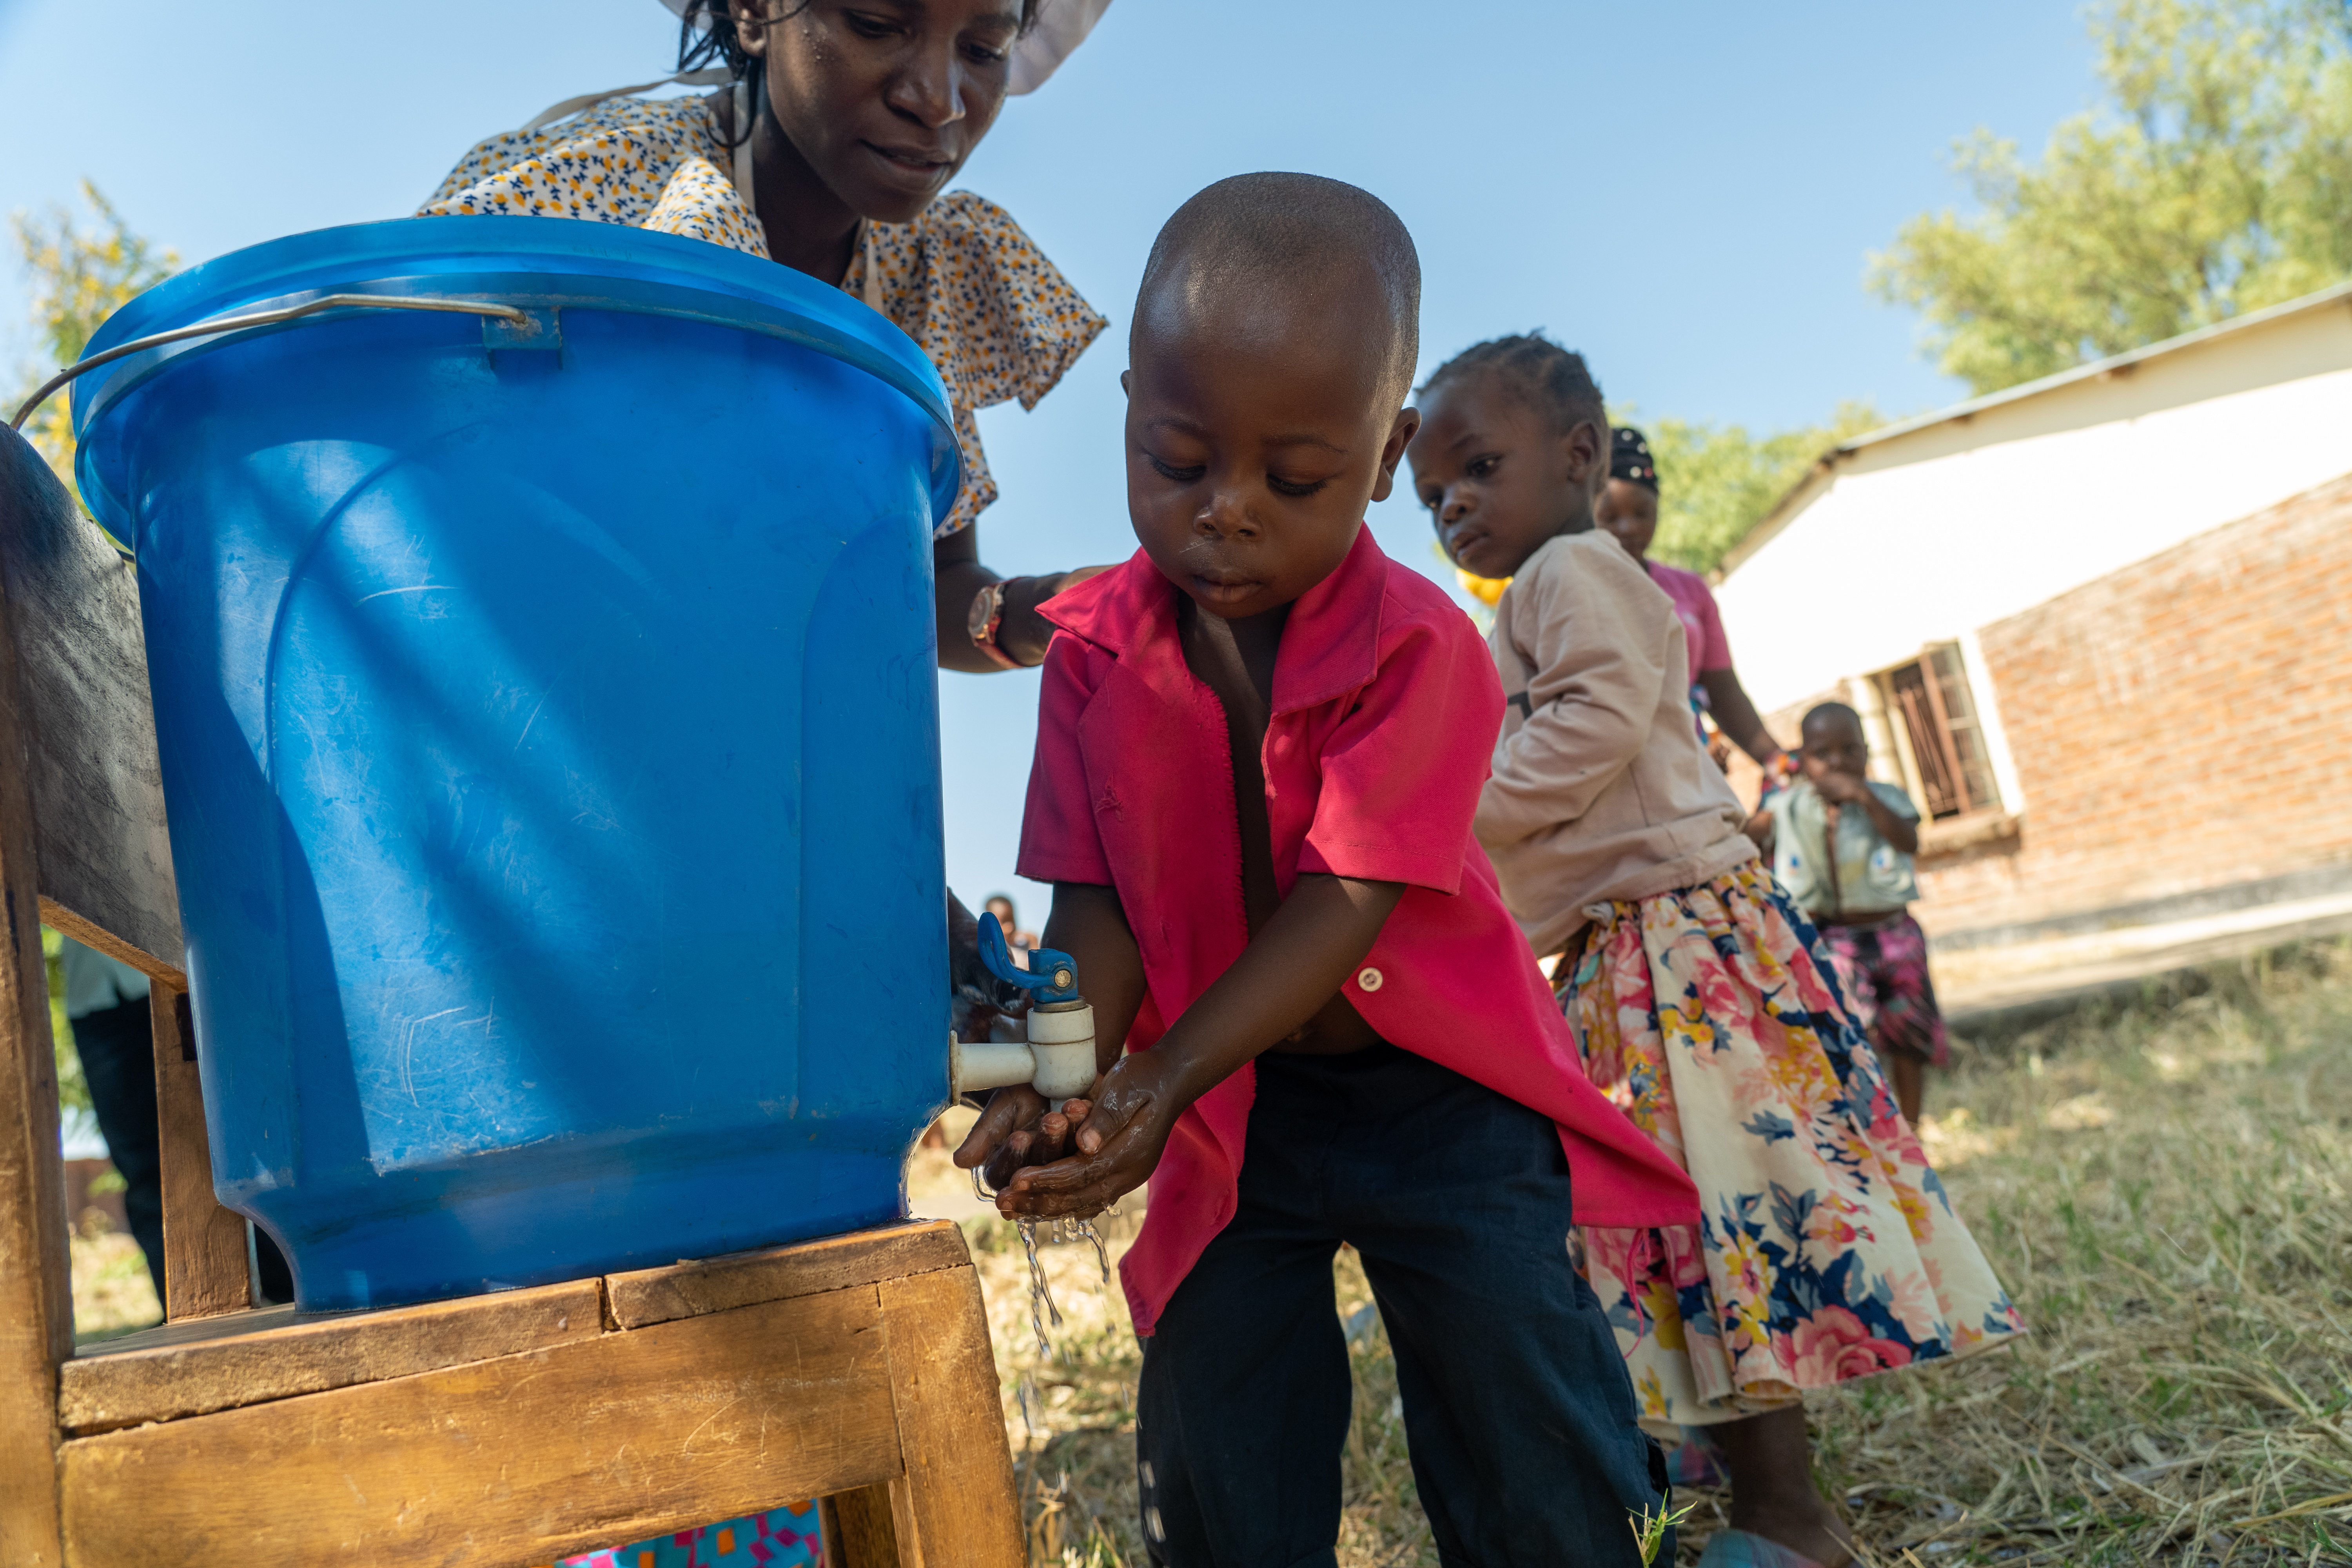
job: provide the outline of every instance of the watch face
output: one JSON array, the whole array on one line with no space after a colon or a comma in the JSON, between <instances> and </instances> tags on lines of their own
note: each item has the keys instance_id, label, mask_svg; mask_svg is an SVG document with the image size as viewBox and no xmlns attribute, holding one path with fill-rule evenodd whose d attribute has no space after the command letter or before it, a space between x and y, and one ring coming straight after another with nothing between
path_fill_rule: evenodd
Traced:
<instances>
[{"instance_id":1,"label":"watch face","mask_svg":"<svg viewBox=\"0 0 2352 1568\"><path fill-rule=\"evenodd\" d=\"M975 643L990 642L997 615L996 606L999 601L999 588L992 584L981 589L976 595L968 612L967 625L969 635Z\"/></svg>"}]
</instances>

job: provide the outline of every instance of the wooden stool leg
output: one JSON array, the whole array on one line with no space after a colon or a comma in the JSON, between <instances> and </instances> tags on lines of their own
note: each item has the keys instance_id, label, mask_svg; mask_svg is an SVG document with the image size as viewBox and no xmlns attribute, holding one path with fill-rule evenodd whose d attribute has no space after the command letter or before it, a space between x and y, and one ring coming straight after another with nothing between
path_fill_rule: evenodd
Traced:
<instances>
[{"instance_id":1,"label":"wooden stool leg","mask_svg":"<svg viewBox=\"0 0 2352 1568\"><path fill-rule=\"evenodd\" d=\"M188 996L157 981L151 994L161 1140L167 1317L175 1321L242 1310L252 1305L244 1217L218 1204L215 1191Z\"/></svg>"},{"instance_id":2,"label":"wooden stool leg","mask_svg":"<svg viewBox=\"0 0 2352 1568\"><path fill-rule=\"evenodd\" d=\"M0 952L0 1563L56 1568L62 1557L57 1480L58 1365L72 1354L72 1310L55 1054L40 931L31 796L18 760L24 752L16 664L5 606L0 606L0 909L5 909L5 950Z\"/></svg>"},{"instance_id":3,"label":"wooden stool leg","mask_svg":"<svg viewBox=\"0 0 2352 1568\"><path fill-rule=\"evenodd\" d=\"M1027 1562L1019 1503L977 1271L966 1267L886 1280L880 1286L905 1476L890 1488L898 1539L898 1562L908 1568L1021 1568Z\"/></svg>"}]
</instances>

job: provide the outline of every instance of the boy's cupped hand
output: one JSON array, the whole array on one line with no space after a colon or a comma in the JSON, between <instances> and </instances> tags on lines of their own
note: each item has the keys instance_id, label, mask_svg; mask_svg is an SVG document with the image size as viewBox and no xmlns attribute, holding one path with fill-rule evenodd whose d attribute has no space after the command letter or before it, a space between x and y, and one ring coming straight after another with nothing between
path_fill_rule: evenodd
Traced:
<instances>
[{"instance_id":1,"label":"boy's cupped hand","mask_svg":"<svg viewBox=\"0 0 2352 1568\"><path fill-rule=\"evenodd\" d=\"M1080 1096L1066 1100L1060 1111L1050 1110L1048 1101L1033 1088L1022 1084L994 1090L982 1112L951 1158L960 1168L977 1168L991 1187L1003 1189L1021 1168L1058 1160L1069 1150L1069 1131L1091 1112L1091 1099Z\"/></svg>"},{"instance_id":2,"label":"boy's cupped hand","mask_svg":"<svg viewBox=\"0 0 2352 1568\"><path fill-rule=\"evenodd\" d=\"M1150 1179L1185 1103L1171 1080L1175 1065L1146 1052L1127 1058L1097 1081L1086 1098L1066 1100L1061 1112L1052 1112L1032 1088L1000 1090L954 1155L955 1164L979 1168L997 1191L998 1211L1008 1218L1091 1218Z\"/></svg>"}]
</instances>

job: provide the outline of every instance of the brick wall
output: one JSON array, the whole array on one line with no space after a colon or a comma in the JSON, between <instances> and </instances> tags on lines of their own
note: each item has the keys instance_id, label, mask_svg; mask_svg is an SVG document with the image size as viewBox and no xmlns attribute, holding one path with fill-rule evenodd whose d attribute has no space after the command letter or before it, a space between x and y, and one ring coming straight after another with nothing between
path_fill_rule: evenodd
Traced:
<instances>
[{"instance_id":1,"label":"brick wall","mask_svg":"<svg viewBox=\"0 0 2352 1568\"><path fill-rule=\"evenodd\" d=\"M1984 661L2026 799L2019 836L1922 862L1919 919L1936 935L2065 917L2352 862L2352 475L1979 629ZM1769 718L1774 734L1792 742L1802 703ZM1744 798L1754 798L1753 768L1734 773Z\"/></svg>"}]
</instances>

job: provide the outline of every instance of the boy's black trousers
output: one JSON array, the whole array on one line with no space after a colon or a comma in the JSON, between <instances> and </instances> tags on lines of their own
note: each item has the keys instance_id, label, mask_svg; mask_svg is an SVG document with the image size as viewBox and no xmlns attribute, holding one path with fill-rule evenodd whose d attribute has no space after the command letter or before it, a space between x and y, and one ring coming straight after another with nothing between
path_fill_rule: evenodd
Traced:
<instances>
[{"instance_id":1,"label":"boy's black trousers","mask_svg":"<svg viewBox=\"0 0 2352 1568\"><path fill-rule=\"evenodd\" d=\"M1631 1519L1666 1507L1664 1460L1637 1426L1633 1390L1600 1305L1569 1261L1570 1175L1557 1130L1548 1118L1393 1045L1338 1057L1261 1056L1236 1214L1182 1282L1145 1344L1137 1438L1143 1531L1152 1562L1172 1568L1276 1568L1334 1563L1352 1380L1331 1277L1339 1243L1358 1248L1393 1347L1414 1478L1444 1563L1487 1568L1633 1565L1640 1561Z\"/></svg>"}]
</instances>

